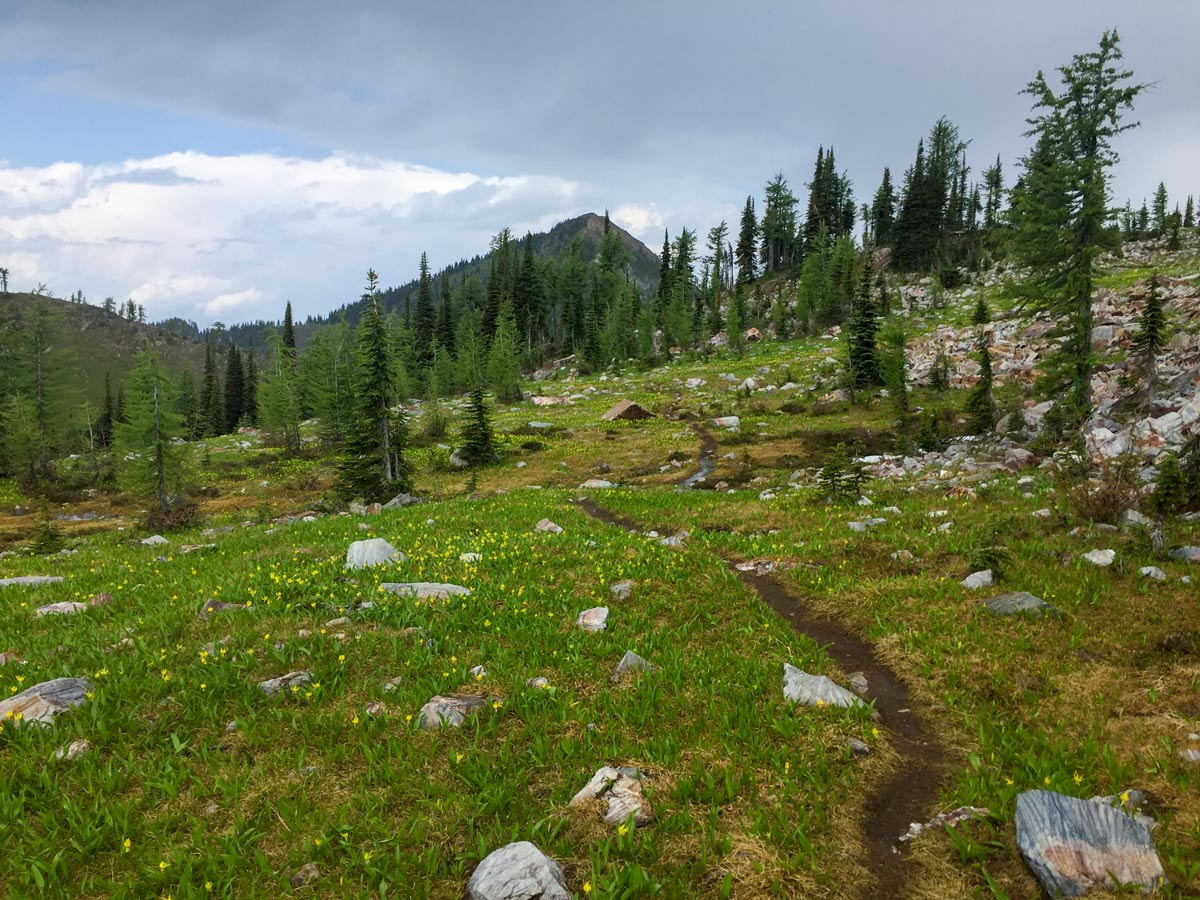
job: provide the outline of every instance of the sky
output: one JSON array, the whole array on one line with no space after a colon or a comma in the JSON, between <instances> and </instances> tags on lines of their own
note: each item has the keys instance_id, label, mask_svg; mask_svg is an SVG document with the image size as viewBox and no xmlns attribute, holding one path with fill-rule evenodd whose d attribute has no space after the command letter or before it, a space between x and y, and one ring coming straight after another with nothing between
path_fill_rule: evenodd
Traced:
<instances>
[{"instance_id":1,"label":"sky","mask_svg":"<svg viewBox=\"0 0 1200 900\"><path fill-rule=\"evenodd\" d=\"M999 155L1009 184L1025 149L1026 82L1095 47L1104 28L1118 28L1127 68L1152 87L1139 97L1133 117L1142 125L1118 138L1113 199L1140 204L1164 180L1172 203L1200 190L1200 4L1192 0L1011 0L792 2L711 2L707 0L398 4L308 2L4 0L0 7L0 264L9 269L9 289L136 300L154 321L177 315L204 324L279 318L290 300L298 317L324 313L359 296L368 267L387 285L410 281L425 250L434 269L482 252L501 227L537 231L584 212L610 210L614 220L657 249L664 231L736 223L745 200L781 170L802 197L819 145L833 146L860 203L871 199L886 164L898 180L934 121L945 114L968 140L973 179Z\"/></svg>"}]
</instances>

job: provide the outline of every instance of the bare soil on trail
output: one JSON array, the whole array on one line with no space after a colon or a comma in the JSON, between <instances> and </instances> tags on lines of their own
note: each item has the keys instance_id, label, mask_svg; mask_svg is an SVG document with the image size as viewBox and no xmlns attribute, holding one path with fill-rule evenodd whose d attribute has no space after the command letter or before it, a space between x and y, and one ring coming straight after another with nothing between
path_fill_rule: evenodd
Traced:
<instances>
[{"instance_id":1,"label":"bare soil on trail","mask_svg":"<svg viewBox=\"0 0 1200 900\"><path fill-rule=\"evenodd\" d=\"M873 881L857 894L863 900L882 898L897 900L907 895L908 867L898 839L912 823L928 821L934 813L939 784L946 768L946 751L926 720L910 708L910 692L903 679L880 658L869 642L840 623L815 613L796 595L773 576L735 570L738 560L723 558L725 562L758 597L797 632L816 641L844 672L863 672L869 684L866 699L872 702L899 762L879 783L871 784L861 810L864 863ZM585 498L579 502L580 508L595 520L633 532L644 531L637 523L608 510ZM703 452L711 453L707 440Z\"/></svg>"}]
</instances>

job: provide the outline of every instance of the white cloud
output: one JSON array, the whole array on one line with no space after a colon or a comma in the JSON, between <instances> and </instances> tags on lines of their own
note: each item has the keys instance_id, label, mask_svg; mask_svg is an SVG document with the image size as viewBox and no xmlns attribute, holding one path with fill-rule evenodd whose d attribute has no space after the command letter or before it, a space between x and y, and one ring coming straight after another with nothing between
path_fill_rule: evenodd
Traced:
<instances>
[{"instance_id":1,"label":"white cloud","mask_svg":"<svg viewBox=\"0 0 1200 900\"><path fill-rule=\"evenodd\" d=\"M654 204L645 205L631 204L625 204L614 209L610 214L613 221L620 226L645 242L654 237L664 228L665 218L657 209Z\"/></svg>"},{"instance_id":2,"label":"white cloud","mask_svg":"<svg viewBox=\"0 0 1200 900\"><path fill-rule=\"evenodd\" d=\"M519 230L576 213L577 185L562 179L537 176L495 177L445 171L377 157L336 154L313 160L260 153L226 156L183 152L97 165L68 163L22 168L0 164L0 239L14 290L45 283L59 296L81 288L94 303L106 295L134 298L155 319L176 315L208 321L220 313L237 319L278 318L284 302L293 300L298 314L321 313L357 296L367 267L379 269L386 285L412 278L420 252L428 249L435 268L485 248L489 236L507 225Z\"/></svg>"}]
</instances>

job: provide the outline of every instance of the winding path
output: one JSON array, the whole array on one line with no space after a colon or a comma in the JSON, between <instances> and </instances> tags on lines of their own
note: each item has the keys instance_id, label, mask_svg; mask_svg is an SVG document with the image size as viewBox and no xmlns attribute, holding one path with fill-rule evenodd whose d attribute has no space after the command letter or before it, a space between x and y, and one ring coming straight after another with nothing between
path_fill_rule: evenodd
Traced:
<instances>
[{"instance_id":1,"label":"winding path","mask_svg":"<svg viewBox=\"0 0 1200 900\"><path fill-rule=\"evenodd\" d=\"M862 637L834 620L817 614L775 577L736 570L736 560L723 556L724 561L752 591L798 633L814 639L845 672L863 671L868 681L867 699L872 700L900 761L893 771L871 787L862 809L865 865L875 881L864 888L859 897L897 899L906 896L907 867L898 840L911 823L930 819L946 758L943 746L922 717L911 711L909 688ZM578 504L588 515L604 523L636 533L643 531L636 522L612 512L585 498ZM715 440L701 429L702 442L701 467L715 455ZM681 482L681 486L694 484L694 476Z\"/></svg>"}]
</instances>

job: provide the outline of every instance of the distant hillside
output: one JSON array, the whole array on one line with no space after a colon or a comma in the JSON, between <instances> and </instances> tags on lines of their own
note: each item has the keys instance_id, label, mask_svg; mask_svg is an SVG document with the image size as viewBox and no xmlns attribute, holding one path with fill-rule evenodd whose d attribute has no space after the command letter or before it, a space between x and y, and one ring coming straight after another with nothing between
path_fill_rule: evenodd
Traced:
<instances>
[{"instance_id":1,"label":"distant hillside","mask_svg":"<svg viewBox=\"0 0 1200 900\"><path fill-rule=\"evenodd\" d=\"M596 257L604 231L604 217L593 213L588 213L559 223L547 232L532 235L534 254L539 259L551 259L562 255L576 238L580 239L583 262L590 263ZM657 288L659 269L659 256L636 238L615 224L610 225L621 236L631 255L627 273L646 297ZM443 270L449 274L453 290L470 276L486 282L490 268L491 252L454 263ZM334 320L344 312L352 326L358 319L363 307L360 299L332 311L329 315L309 318L295 324L297 339L301 345L316 327ZM225 337L243 346L262 347L264 329L281 327L281 323L259 322L229 326ZM385 310L403 311L405 300L416 295L418 283L415 277L412 281L382 291L382 298ZM524 251L525 236L516 236L515 245L518 258ZM188 323L175 323L171 330L189 332ZM434 285L438 284L442 272L434 272Z\"/></svg>"},{"instance_id":2,"label":"distant hillside","mask_svg":"<svg viewBox=\"0 0 1200 900\"><path fill-rule=\"evenodd\" d=\"M171 333L157 326L130 321L96 306L26 293L0 293L0 336L20 328L25 316L35 303L46 303L61 317L62 334L77 366L79 388L87 399L97 404L103 399L105 374L110 375L115 389L133 366L135 357L148 341L159 353L167 370L174 376L189 366L199 376L204 362L204 344L196 340Z\"/></svg>"}]
</instances>

